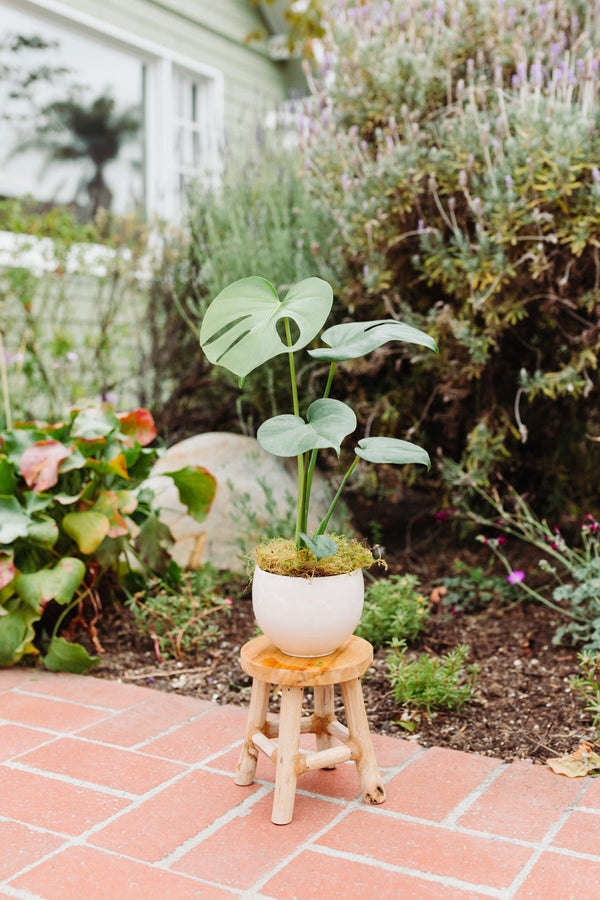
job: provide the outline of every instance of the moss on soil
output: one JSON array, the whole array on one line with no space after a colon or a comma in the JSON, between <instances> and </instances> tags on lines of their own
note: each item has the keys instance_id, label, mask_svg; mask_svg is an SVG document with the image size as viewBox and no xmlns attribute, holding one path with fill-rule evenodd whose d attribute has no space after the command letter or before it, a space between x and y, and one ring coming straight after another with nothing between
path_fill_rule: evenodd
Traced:
<instances>
[{"instance_id":1,"label":"moss on soil","mask_svg":"<svg viewBox=\"0 0 600 900\"><path fill-rule=\"evenodd\" d=\"M277 538L261 544L253 551L254 562L264 571L276 574L289 576L314 577L346 574L361 568L368 568L375 564L386 564L379 560L375 559L371 550L358 540L342 535L330 534L338 546L338 552L334 555L318 560L308 548L296 549L294 541Z\"/></svg>"}]
</instances>

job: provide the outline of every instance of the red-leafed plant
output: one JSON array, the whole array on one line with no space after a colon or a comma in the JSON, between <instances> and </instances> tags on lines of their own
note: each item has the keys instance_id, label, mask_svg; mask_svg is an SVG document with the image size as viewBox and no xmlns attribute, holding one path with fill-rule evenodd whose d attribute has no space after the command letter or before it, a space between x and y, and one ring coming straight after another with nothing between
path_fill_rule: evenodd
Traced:
<instances>
[{"instance_id":1,"label":"red-leafed plant","mask_svg":"<svg viewBox=\"0 0 600 900\"><path fill-rule=\"evenodd\" d=\"M119 579L137 560L155 574L166 567L172 535L153 506L154 495L143 483L159 454L158 448L149 446L157 435L151 414L144 408L120 414L108 404L73 410L67 420L50 424L36 422L18 423L0 434L0 666L12 665L27 654L40 654L47 669L82 672L95 662L83 646L67 641L60 633L67 614L79 606L77 619L85 621L93 644L100 650L93 624L100 610L99 585L102 577L110 568ZM191 515L200 521L206 516L214 496L215 480L205 469L188 467L169 473ZM48 628L48 610L53 609L54 621Z\"/></svg>"}]
</instances>

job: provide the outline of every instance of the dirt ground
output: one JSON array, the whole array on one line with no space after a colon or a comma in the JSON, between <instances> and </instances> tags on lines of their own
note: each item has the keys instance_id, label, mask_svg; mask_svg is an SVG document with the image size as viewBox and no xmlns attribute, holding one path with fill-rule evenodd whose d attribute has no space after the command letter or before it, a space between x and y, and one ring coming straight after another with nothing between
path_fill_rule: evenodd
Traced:
<instances>
[{"instance_id":1,"label":"dirt ground","mask_svg":"<svg viewBox=\"0 0 600 900\"><path fill-rule=\"evenodd\" d=\"M379 650L363 684L368 717L372 731L417 741L421 746L438 746L492 756L509 761L519 758L542 764L547 758L570 753L585 739L593 742L596 736L582 698L569 687L569 680L578 670L576 649L551 644L556 625L556 615L542 605L520 601L508 605L493 601L487 607L471 614L448 615L439 613L439 605L434 606L430 626L410 652L411 657L421 653L442 654L462 643L470 645L470 660L479 666L480 674L475 696L461 712L437 712L429 716L397 705L386 671L386 649ZM99 637L104 650L100 664L90 671L95 677L108 678L224 703L245 705L249 702L250 681L239 665L239 647L256 633L250 596L249 591L233 605L231 616L219 619L223 637L200 653L183 661L158 663L150 640L139 637L128 610L116 608L105 611L99 623ZM453 560L450 552L431 551L416 562L408 553L397 555L391 560L390 572L412 571L419 576L427 596L439 585L443 572L449 572ZM344 709L338 696L341 720Z\"/></svg>"}]
</instances>

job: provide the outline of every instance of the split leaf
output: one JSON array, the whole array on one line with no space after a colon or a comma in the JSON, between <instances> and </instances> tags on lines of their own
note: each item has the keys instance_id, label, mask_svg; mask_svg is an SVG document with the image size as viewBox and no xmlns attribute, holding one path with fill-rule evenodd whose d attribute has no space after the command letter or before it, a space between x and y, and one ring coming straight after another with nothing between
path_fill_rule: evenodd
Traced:
<instances>
[{"instance_id":1,"label":"split leaf","mask_svg":"<svg viewBox=\"0 0 600 900\"><path fill-rule=\"evenodd\" d=\"M320 347L307 352L315 359L332 362L344 361L362 357L390 341L397 340L427 347L437 352L438 348L434 339L423 331L395 320L386 319L363 322L353 322L337 325L325 330L321 336L322 340L329 345L329 349Z\"/></svg>"},{"instance_id":2,"label":"split leaf","mask_svg":"<svg viewBox=\"0 0 600 900\"><path fill-rule=\"evenodd\" d=\"M331 285L316 277L307 278L293 286L281 301L273 284L260 277L251 276L235 282L227 287L212 301L204 317L200 333L200 344L210 362L224 366L242 379L249 373L277 355L303 348L317 335L329 315L333 300ZM289 348L280 335L281 324L284 319L292 320L299 332L296 339Z\"/></svg>"}]
</instances>

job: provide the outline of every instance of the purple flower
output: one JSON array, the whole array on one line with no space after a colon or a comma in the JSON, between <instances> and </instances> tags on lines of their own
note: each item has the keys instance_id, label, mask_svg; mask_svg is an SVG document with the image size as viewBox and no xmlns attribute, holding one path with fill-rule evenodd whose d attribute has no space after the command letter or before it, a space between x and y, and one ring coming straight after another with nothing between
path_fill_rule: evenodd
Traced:
<instances>
[{"instance_id":1,"label":"purple flower","mask_svg":"<svg viewBox=\"0 0 600 900\"><path fill-rule=\"evenodd\" d=\"M513 570L507 577L507 581L511 584L517 584L525 580L525 572L518 570Z\"/></svg>"}]
</instances>

